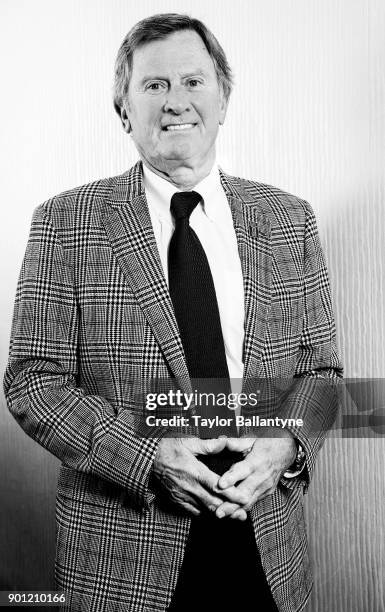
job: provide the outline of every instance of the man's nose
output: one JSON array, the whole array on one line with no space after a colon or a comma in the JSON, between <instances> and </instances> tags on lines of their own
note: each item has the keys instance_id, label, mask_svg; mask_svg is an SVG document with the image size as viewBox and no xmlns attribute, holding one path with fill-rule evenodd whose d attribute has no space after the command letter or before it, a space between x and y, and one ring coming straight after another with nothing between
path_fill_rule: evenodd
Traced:
<instances>
[{"instance_id":1,"label":"man's nose","mask_svg":"<svg viewBox=\"0 0 385 612\"><path fill-rule=\"evenodd\" d=\"M183 86L171 86L168 91L166 96L166 100L164 106L164 112L173 112L178 115L181 114L190 108L190 101L188 92L184 88Z\"/></svg>"}]
</instances>

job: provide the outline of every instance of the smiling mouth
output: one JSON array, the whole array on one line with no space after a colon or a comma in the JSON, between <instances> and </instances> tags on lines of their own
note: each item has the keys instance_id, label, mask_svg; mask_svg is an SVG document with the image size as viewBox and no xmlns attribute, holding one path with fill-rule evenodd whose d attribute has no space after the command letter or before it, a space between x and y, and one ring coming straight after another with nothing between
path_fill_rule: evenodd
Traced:
<instances>
[{"instance_id":1,"label":"smiling mouth","mask_svg":"<svg viewBox=\"0 0 385 612\"><path fill-rule=\"evenodd\" d=\"M180 124L171 124L166 126L161 129L164 131L180 131L187 130L193 128L197 124L189 123L184 123Z\"/></svg>"}]
</instances>

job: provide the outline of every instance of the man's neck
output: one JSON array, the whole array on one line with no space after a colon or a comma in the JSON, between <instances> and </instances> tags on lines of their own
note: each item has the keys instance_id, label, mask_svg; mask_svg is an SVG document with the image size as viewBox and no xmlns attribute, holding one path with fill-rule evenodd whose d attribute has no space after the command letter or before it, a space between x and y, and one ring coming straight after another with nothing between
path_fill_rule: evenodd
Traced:
<instances>
[{"instance_id":1,"label":"man's neck","mask_svg":"<svg viewBox=\"0 0 385 612\"><path fill-rule=\"evenodd\" d=\"M165 168L156 167L146 160L142 158L144 165L157 175L174 185L181 190L191 190L210 173L215 161L215 155L212 159L206 160L204 164L197 166L180 165L174 167L170 165Z\"/></svg>"}]
</instances>

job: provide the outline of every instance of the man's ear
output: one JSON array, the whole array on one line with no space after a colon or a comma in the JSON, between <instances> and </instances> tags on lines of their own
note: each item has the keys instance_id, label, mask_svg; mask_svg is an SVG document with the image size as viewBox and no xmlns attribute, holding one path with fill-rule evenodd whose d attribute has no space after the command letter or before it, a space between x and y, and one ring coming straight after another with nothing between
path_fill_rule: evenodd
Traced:
<instances>
[{"instance_id":1,"label":"man's ear","mask_svg":"<svg viewBox=\"0 0 385 612\"><path fill-rule=\"evenodd\" d=\"M219 125L223 125L225 120L226 114L227 113L228 101L229 101L224 94L223 89L224 88L220 87L220 96L219 117Z\"/></svg>"},{"instance_id":2,"label":"man's ear","mask_svg":"<svg viewBox=\"0 0 385 612\"><path fill-rule=\"evenodd\" d=\"M123 105L120 110L120 116L124 131L128 134L131 132L131 125L127 113L126 109Z\"/></svg>"}]
</instances>

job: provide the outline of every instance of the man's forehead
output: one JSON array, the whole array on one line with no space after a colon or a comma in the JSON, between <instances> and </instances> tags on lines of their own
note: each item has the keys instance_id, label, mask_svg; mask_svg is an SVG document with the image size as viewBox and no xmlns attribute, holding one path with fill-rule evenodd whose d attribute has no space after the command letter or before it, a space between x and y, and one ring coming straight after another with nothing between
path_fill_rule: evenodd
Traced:
<instances>
[{"instance_id":1,"label":"man's forehead","mask_svg":"<svg viewBox=\"0 0 385 612\"><path fill-rule=\"evenodd\" d=\"M152 67L152 71L162 68L169 68L185 66L187 72L202 72L213 67L212 59L201 37L193 30L181 30L170 34L163 38L145 42L136 49L133 54L133 72L140 71L145 68Z\"/></svg>"}]
</instances>

